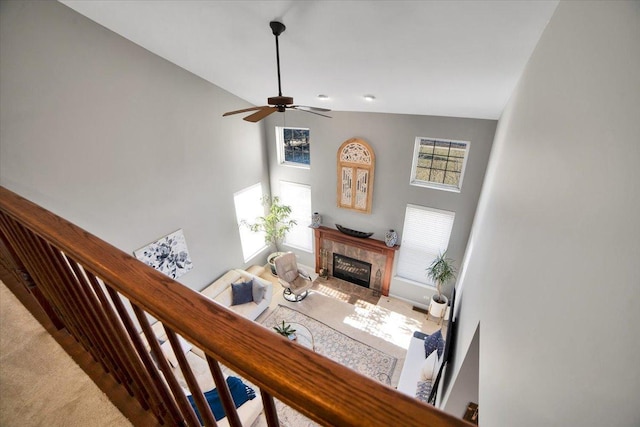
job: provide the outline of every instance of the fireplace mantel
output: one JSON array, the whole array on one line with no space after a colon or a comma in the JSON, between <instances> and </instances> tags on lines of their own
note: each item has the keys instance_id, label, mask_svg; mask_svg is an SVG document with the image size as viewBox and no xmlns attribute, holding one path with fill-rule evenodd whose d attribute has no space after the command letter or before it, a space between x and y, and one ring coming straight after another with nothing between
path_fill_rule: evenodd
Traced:
<instances>
[{"instance_id":1,"label":"fireplace mantel","mask_svg":"<svg viewBox=\"0 0 640 427\"><path fill-rule=\"evenodd\" d=\"M323 226L314 229L315 239L315 269L318 274L321 267L321 256L320 249L323 247L322 242L324 240L339 243L367 251L383 255L385 259L384 273L381 282L381 289L380 291L383 295L388 296L395 253L399 248L399 244L389 248L384 241L370 238L360 238L347 235L335 229Z\"/></svg>"}]
</instances>

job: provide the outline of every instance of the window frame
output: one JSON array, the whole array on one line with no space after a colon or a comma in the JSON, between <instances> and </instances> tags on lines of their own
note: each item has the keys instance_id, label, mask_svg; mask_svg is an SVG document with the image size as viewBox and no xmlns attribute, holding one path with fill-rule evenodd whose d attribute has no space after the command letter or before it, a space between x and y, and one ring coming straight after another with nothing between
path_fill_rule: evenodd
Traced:
<instances>
[{"instance_id":1,"label":"window frame","mask_svg":"<svg viewBox=\"0 0 640 427\"><path fill-rule=\"evenodd\" d=\"M311 169L311 161L310 144L311 146L310 129L308 128L300 127L280 126L276 126L275 129L276 134L277 156L278 160L278 164L291 167L305 169ZM285 148L284 131L285 129L298 130L306 130L309 134L309 164L291 161L287 161L285 158Z\"/></svg>"},{"instance_id":2,"label":"window frame","mask_svg":"<svg viewBox=\"0 0 640 427\"><path fill-rule=\"evenodd\" d=\"M407 229L407 220L410 209L430 212L445 215L450 218L450 227L446 241L446 246L438 248L437 252L445 252L448 248L455 223L455 212L429 207L411 204L407 204L405 211L405 216L403 224L402 240L400 246L395 274L396 278L412 283L418 286L430 289L435 289L435 284L430 283L426 273L427 267L432 263L432 259L425 259L424 262L420 261L420 269L421 273L418 278L413 268L409 271L403 271L403 264L411 265L415 263L407 262L404 258L408 256L407 251L417 251L411 247L416 245L407 241L419 237L421 233L417 230ZM421 247L421 250L437 256L430 248ZM424 259L420 256L419 258Z\"/></svg>"},{"instance_id":3,"label":"window frame","mask_svg":"<svg viewBox=\"0 0 640 427\"><path fill-rule=\"evenodd\" d=\"M292 208L292 212L291 219L296 220L297 224L293 227L301 229L307 228L309 235L309 248L288 242L287 241L288 232L282 243L287 246L293 248L310 253L313 253L313 231L309 226L311 223L312 207L311 190L311 186L312 185L288 181L282 180L279 182L280 186L280 198L281 202L291 206L283 197L284 193L283 186L289 185L303 188L308 191L309 197L309 210L308 215L297 215L293 205Z\"/></svg>"},{"instance_id":4,"label":"window frame","mask_svg":"<svg viewBox=\"0 0 640 427\"><path fill-rule=\"evenodd\" d=\"M234 206L243 257L245 263L251 260L265 250L268 246L264 239L264 231L253 232L246 226L242 224L242 220L245 220L249 223L254 223L256 218L264 215L264 206L262 203L262 198L264 194L262 183L259 182L236 192L233 194L234 202ZM260 191L260 197L256 198L257 207L256 214L253 218L240 218L238 212L238 204L237 197L247 192L255 190L257 186ZM242 236L257 235L260 239L262 243L260 247L256 245L254 246L258 249L253 250L253 246L249 249L254 251L247 255L248 250L245 250L245 246L248 242Z\"/></svg>"},{"instance_id":5,"label":"window frame","mask_svg":"<svg viewBox=\"0 0 640 427\"><path fill-rule=\"evenodd\" d=\"M415 137L413 156L410 177L410 185L453 192L460 193L462 188L464 176L468 159L471 144L470 141L446 139L426 137ZM460 144L465 144L464 156L462 162L462 166L460 172L459 171L460 177L457 186L433 181L426 181L417 178L417 172L420 148L422 140L429 140L429 141ZM450 157L457 157L448 155L447 156L447 162ZM446 172L446 170L436 169ZM452 149L449 146L449 151Z\"/></svg>"}]
</instances>

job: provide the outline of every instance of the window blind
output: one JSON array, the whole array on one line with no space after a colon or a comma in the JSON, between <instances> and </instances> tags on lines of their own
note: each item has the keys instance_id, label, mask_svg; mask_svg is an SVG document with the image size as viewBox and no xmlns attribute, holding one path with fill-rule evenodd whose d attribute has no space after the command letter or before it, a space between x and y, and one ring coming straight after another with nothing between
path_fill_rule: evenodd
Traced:
<instances>
[{"instance_id":1,"label":"window blind","mask_svg":"<svg viewBox=\"0 0 640 427\"><path fill-rule=\"evenodd\" d=\"M234 201L244 261L248 261L266 247L264 232L252 232L246 225L241 225L241 221L246 221L251 224L255 223L256 218L264 215L264 208L261 201L262 195L262 188L260 183L246 188L234 194Z\"/></svg>"},{"instance_id":2,"label":"window blind","mask_svg":"<svg viewBox=\"0 0 640 427\"><path fill-rule=\"evenodd\" d=\"M313 238L312 229L308 228L311 221L311 189L309 185L280 181L280 198L283 204L290 206L292 208L291 219L293 219L298 223L286 234L284 242L286 245L312 252Z\"/></svg>"},{"instance_id":3,"label":"window blind","mask_svg":"<svg viewBox=\"0 0 640 427\"><path fill-rule=\"evenodd\" d=\"M446 251L454 221L455 213L447 211L414 205L407 205L396 274L403 278L427 285L435 285L429 282L426 275L426 269L440 252Z\"/></svg>"}]
</instances>

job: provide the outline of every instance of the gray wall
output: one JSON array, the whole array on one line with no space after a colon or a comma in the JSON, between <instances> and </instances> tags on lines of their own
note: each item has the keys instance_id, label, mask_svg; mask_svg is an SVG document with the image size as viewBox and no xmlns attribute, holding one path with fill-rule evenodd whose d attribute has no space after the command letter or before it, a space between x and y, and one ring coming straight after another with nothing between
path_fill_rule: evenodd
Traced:
<instances>
[{"instance_id":1,"label":"gray wall","mask_svg":"<svg viewBox=\"0 0 640 427\"><path fill-rule=\"evenodd\" d=\"M249 124L237 118L221 118L223 111L250 106L246 102L154 55L58 3L59 2L1 2L0 22L0 184L57 213L129 253L145 244L179 228L183 228L195 267L179 281L198 290L230 268L244 266L237 229L233 201L233 192L261 181L268 187L267 163L262 126ZM266 253L254 263L264 264Z\"/></svg>"},{"instance_id":2,"label":"gray wall","mask_svg":"<svg viewBox=\"0 0 640 427\"><path fill-rule=\"evenodd\" d=\"M494 146L465 261L456 359L461 361L480 322L479 392L481 423L485 426L640 426L640 326L638 263L640 256L640 170L637 165L640 160L640 2L560 2L499 122Z\"/></svg>"},{"instance_id":3,"label":"gray wall","mask_svg":"<svg viewBox=\"0 0 640 427\"><path fill-rule=\"evenodd\" d=\"M468 350L464 356L464 360L462 364L454 385L445 404L441 403L439 406L445 411L458 417L462 417L465 413L469 403L472 402L477 404L479 395L479 360L480 328L478 327L475 332ZM446 376L443 376L443 381L446 381Z\"/></svg>"},{"instance_id":4,"label":"gray wall","mask_svg":"<svg viewBox=\"0 0 640 427\"><path fill-rule=\"evenodd\" d=\"M242 100L156 56L56 2L3 2L2 6L0 183L66 218L129 253L151 241L182 227L194 262L194 270L179 280L198 290L229 268L244 266L236 227L232 193L260 181L278 195L280 179L312 185L313 210L322 213L326 225L338 223L356 229L373 231L380 240L391 227L401 235L406 204L413 203L457 212L448 254L458 262L462 260L495 131L497 121L422 116L334 112L332 120L300 112L273 115L263 124L249 124L238 116L222 119L222 112L248 106ZM461 194L410 186L409 180L415 136L447 138L472 141ZM365 215L336 207L336 151L342 142L354 136L366 139L377 153L372 214ZM285 124L289 126L310 127L312 138L312 170L289 168L277 164L274 126ZM423 305L434 290L394 279L391 294ZM313 254L297 251L303 264L313 265ZM267 251L249 263L263 264Z\"/></svg>"},{"instance_id":5,"label":"gray wall","mask_svg":"<svg viewBox=\"0 0 640 427\"><path fill-rule=\"evenodd\" d=\"M311 185L313 210L321 213L324 225L333 227L335 223L358 230L375 232L374 238L383 239L387 229L396 229L401 240L406 204L416 204L456 212L448 254L460 264L463 257L493 140L497 121L442 117L348 112L329 112L333 118L329 119L302 112L275 113L268 118L266 125L271 184L274 195L279 192L279 180L300 182ZM416 136L470 141L470 149L461 193L456 193L413 186L409 184L414 145ZM376 156L372 214L364 214L337 207L336 190L336 162L337 150L344 141L354 137L362 138L372 146ZM311 147L311 168L308 170L278 165L275 126L301 127L310 129ZM422 305L436 291L394 279L390 290L391 294ZM299 256L300 262L314 266L313 254L294 250ZM448 285L447 294L454 284Z\"/></svg>"}]
</instances>

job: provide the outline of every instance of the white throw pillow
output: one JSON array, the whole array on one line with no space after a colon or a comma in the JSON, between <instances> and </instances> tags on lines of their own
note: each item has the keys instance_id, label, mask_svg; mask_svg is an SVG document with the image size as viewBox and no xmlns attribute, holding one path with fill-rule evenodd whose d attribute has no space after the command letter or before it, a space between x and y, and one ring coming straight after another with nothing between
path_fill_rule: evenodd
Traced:
<instances>
[{"instance_id":1,"label":"white throw pillow","mask_svg":"<svg viewBox=\"0 0 640 427\"><path fill-rule=\"evenodd\" d=\"M432 380L434 374L435 368L438 358L437 351L433 351L424 361L420 370L420 381L427 381Z\"/></svg>"},{"instance_id":2,"label":"white throw pillow","mask_svg":"<svg viewBox=\"0 0 640 427\"><path fill-rule=\"evenodd\" d=\"M263 299L264 299L266 292L266 286L258 281L255 277L252 280L252 286L253 302L256 304L260 304Z\"/></svg>"}]
</instances>

